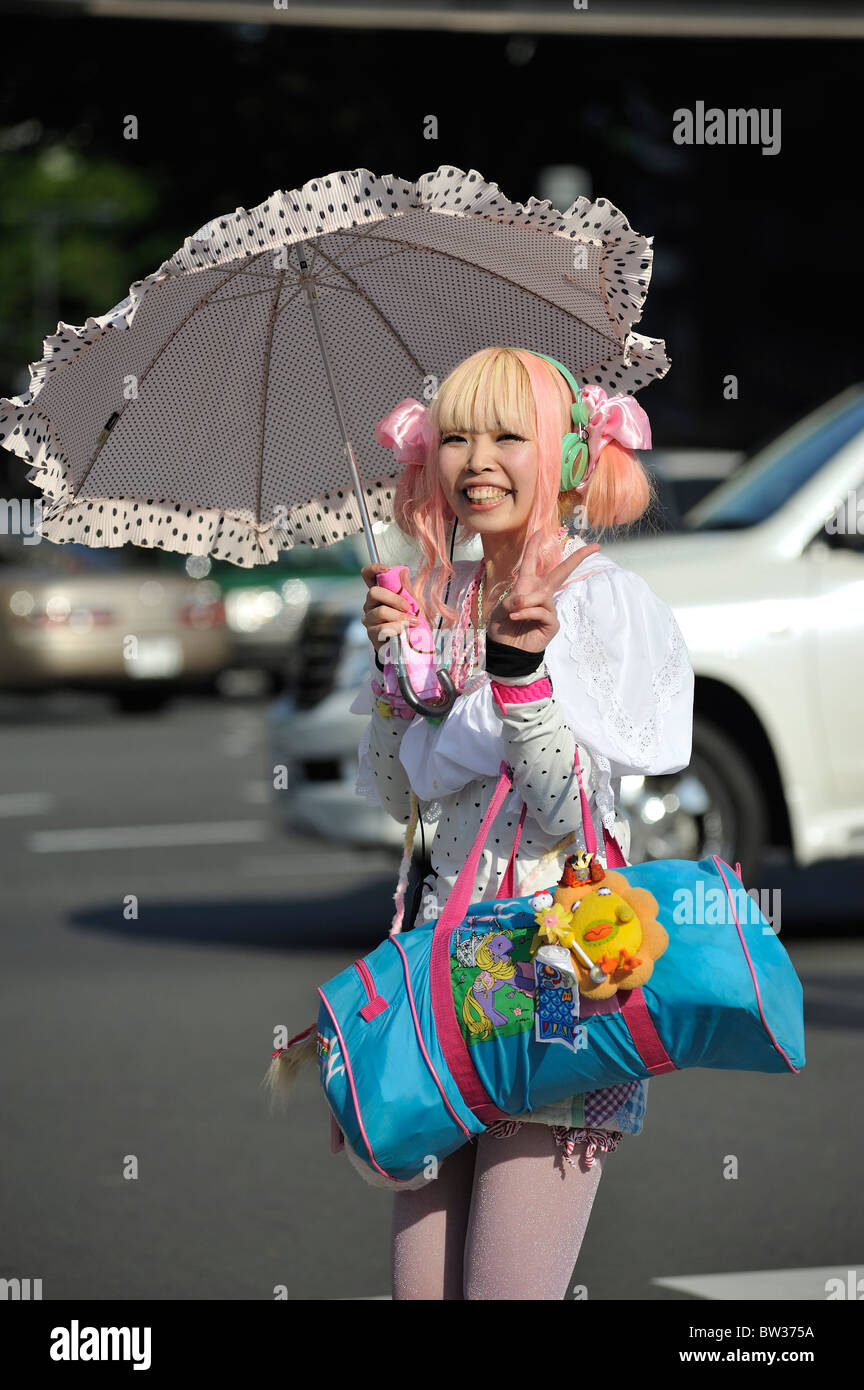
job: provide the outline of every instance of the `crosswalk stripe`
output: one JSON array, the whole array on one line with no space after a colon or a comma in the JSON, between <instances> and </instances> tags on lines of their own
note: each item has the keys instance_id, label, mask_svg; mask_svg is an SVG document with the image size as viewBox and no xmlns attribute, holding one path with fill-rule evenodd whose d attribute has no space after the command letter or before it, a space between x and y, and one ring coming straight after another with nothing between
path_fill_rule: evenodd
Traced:
<instances>
[{"instance_id":1,"label":"crosswalk stripe","mask_svg":"<svg viewBox=\"0 0 864 1390\"><path fill-rule=\"evenodd\" d=\"M50 792L31 792L7 793L0 796L0 814L1 818L43 814L53 808L56 802L55 796Z\"/></svg>"},{"instance_id":2,"label":"crosswalk stripe","mask_svg":"<svg viewBox=\"0 0 864 1390\"><path fill-rule=\"evenodd\" d=\"M707 1300L728 1301L732 1300L769 1301L827 1301L831 1298L864 1298L864 1263L848 1265L801 1268L772 1269L695 1275L670 1276L651 1279L652 1284Z\"/></svg>"},{"instance_id":3,"label":"crosswalk stripe","mask_svg":"<svg viewBox=\"0 0 864 1390\"><path fill-rule=\"evenodd\" d=\"M35 853L98 851L155 847L180 847L197 845L260 842L273 839L273 827L267 821L246 820L231 822L211 822L64 830L49 830L33 833L28 837L27 848Z\"/></svg>"}]
</instances>

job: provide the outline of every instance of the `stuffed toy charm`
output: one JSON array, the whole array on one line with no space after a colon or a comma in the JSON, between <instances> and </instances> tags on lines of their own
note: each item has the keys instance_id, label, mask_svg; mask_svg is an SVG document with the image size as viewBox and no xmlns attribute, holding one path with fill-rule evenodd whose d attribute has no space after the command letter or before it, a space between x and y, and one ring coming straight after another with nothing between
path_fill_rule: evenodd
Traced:
<instances>
[{"instance_id":1,"label":"stuffed toy charm","mask_svg":"<svg viewBox=\"0 0 864 1390\"><path fill-rule=\"evenodd\" d=\"M544 900L534 909L538 930L532 941L531 953L534 957L545 941L569 948L580 994L595 999L605 999L622 989L632 989L645 983L653 972L654 962L668 947L669 935L657 920L658 902L649 891L631 886L623 874L603 868L589 851L582 850L568 857L549 906Z\"/></svg>"}]
</instances>

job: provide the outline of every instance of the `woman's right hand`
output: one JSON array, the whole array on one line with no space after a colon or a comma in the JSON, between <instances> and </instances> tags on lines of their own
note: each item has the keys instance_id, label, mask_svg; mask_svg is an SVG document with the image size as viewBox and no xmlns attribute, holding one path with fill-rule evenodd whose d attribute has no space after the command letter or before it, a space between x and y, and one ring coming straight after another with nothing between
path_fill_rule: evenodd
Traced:
<instances>
[{"instance_id":1,"label":"woman's right hand","mask_svg":"<svg viewBox=\"0 0 864 1390\"><path fill-rule=\"evenodd\" d=\"M391 568L387 563L369 563L361 569L361 575L368 588L362 620L374 649L377 654L395 632L400 630L405 623L406 614L411 612L410 604L402 595L375 584L375 578L378 574ZM403 590L410 594L410 588L403 584Z\"/></svg>"}]
</instances>

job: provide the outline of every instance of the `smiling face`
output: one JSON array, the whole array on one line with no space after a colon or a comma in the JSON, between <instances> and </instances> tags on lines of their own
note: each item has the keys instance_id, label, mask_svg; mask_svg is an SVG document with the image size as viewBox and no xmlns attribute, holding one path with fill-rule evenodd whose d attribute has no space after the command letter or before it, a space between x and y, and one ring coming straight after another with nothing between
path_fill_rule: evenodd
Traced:
<instances>
[{"instance_id":1,"label":"smiling face","mask_svg":"<svg viewBox=\"0 0 864 1390\"><path fill-rule=\"evenodd\" d=\"M479 432L450 430L443 434L439 450L439 472L443 493L462 525L482 534L523 530L527 525L534 497L537 476L538 456L536 440L502 428Z\"/></svg>"}]
</instances>

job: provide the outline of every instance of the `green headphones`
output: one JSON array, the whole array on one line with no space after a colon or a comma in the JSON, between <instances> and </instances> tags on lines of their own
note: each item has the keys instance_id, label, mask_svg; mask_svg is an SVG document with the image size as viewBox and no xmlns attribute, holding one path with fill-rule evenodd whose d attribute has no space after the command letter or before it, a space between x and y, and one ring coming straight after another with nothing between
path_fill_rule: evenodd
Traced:
<instances>
[{"instance_id":1,"label":"green headphones","mask_svg":"<svg viewBox=\"0 0 864 1390\"><path fill-rule=\"evenodd\" d=\"M566 367L550 356L540 353L534 353L554 366L563 376L573 392L574 401L571 407L571 417L577 432L566 433L562 439L561 491L566 491L579 486L588 468L589 458L587 427L589 419L589 410L582 394L581 388Z\"/></svg>"}]
</instances>

